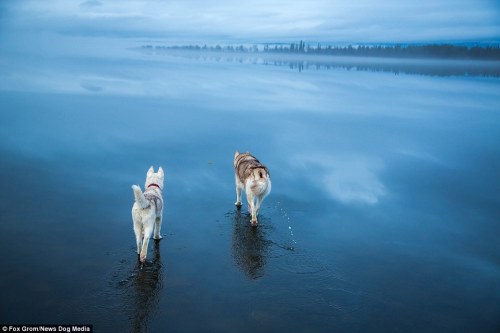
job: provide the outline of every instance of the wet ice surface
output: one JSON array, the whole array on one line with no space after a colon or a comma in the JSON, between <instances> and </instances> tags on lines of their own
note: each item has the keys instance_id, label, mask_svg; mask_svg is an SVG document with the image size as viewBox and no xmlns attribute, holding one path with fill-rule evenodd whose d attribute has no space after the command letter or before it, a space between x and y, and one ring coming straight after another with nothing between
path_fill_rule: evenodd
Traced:
<instances>
[{"instance_id":1,"label":"wet ice surface","mask_svg":"<svg viewBox=\"0 0 500 333\"><path fill-rule=\"evenodd\" d=\"M499 326L499 245L500 83L496 77L460 76L395 75L390 71L354 71L343 68L298 70L292 66L268 66L262 63L217 61L146 54L120 48L121 52L96 56L68 54L25 57L6 56L2 62L0 148L2 193L1 202L2 295L0 321L14 323L91 323L97 331L253 332L258 331L328 332L337 331L495 331ZM133 197L130 185L143 183L150 164L165 168L165 212L162 241L150 243L148 263L138 264L130 213ZM257 229L251 227L246 209L236 210L232 158L236 149L253 152L271 171L273 186L270 196L264 201Z\"/></svg>"}]
</instances>

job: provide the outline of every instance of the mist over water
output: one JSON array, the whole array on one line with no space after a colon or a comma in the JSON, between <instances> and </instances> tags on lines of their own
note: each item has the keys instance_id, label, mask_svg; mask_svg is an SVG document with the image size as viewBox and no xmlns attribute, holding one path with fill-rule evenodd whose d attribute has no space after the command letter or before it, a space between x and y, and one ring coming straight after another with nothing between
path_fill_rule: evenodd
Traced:
<instances>
[{"instance_id":1,"label":"mist over water","mask_svg":"<svg viewBox=\"0 0 500 333\"><path fill-rule=\"evenodd\" d=\"M496 331L500 326L499 266L500 166L500 86L497 63L475 63L342 59L320 64L314 59L213 58L202 54L156 54L137 52L138 43L95 38L69 45L63 43L53 49L4 48L0 66L0 178L4 188L0 199L2 265L0 323L93 323L95 331L253 332L258 331L328 332L377 331ZM143 185L150 164L165 169L163 240L150 243L147 263L138 264L130 210L133 202L131 184ZM232 159L236 150L251 152L271 170L273 189L263 204L258 227L252 229L246 208L236 210Z\"/></svg>"}]
</instances>

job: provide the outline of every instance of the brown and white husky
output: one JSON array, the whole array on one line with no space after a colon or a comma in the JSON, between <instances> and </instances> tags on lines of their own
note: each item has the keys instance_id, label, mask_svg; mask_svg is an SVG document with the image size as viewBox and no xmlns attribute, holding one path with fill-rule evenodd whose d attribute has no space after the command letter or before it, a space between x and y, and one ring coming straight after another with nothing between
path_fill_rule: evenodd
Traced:
<instances>
[{"instance_id":1,"label":"brown and white husky","mask_svg":"<svg viewBox=\"0 0 500 333\"><path fill-rule=\"evenodd\" d=\"M236 193L237 197L235 205L239 207L242 205L241 198L241 190L245 190L246 195L249 206L249 211L251 214L251 220L252 226L256 226L258 222L257 217L261 203L271 190L271 183L270 174L268 168L262 164L253 156L249 152L239 154L237 150L234 157L234 162L236 186Z\"/></svg>"},{"instance_id":2,"label":"brown and white husky","mask_svg":"<svg viewBox=\"0 0 500 333\"><path fill-rule=\"evenodd\" d=\"M141 190L139 186L133 184L132 188L134 193L135 201L132 210L133 224L137 247L137 252L140 256L141 263L146 260L149 240L154 232L154 238L158 240L162 238L160 233L162 220L163 206L163 200L162 195L164 180L164 173L161 166L156 174L152 165L147 173L144 194Z\"/></svg>"}]
</instances>

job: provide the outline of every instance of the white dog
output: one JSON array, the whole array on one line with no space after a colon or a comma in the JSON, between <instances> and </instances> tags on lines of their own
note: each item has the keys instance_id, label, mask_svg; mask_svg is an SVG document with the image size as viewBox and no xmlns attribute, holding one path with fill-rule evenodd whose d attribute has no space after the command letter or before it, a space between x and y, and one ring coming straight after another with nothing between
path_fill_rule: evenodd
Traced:
<instances>
[{"instance_id":1,"label":"white dog","mask_svg":"<svg viewBox=\"0 0 500 333\"><path fill-rule=\"evenodd\" d=\"M238 207L242 205L241 200L241 191L245 190L246 195L249 206L249 210L251 213L251 220L252 226L256 226L258 222L257 217L261 204L264 199L271 191L271 183L270 174L268 168L262 164L253 156L249 152L240 154L237 150L234 157L234 162L236 186L236 193L237 197L235 205Z\"/></svg>"},{"instance_id":2,"label":"white dog","mask_svg":"<svg viewBox=\"0 0 500 333\"><path fill-rule=\"evenodd\" d=\"M132 208L132 215L137 245L137 252L140 256L140 261L143 262L146 260L149 240L154 232L154 238L158 240L162 238L160 234L162 220L163 204L162 192L164 181L164 173L161 166L156 174L152 165L147 173L144 194L141 190L139 186L135 185L132 186L135 198L135 202Z\"/></svg>"}]
</instances>

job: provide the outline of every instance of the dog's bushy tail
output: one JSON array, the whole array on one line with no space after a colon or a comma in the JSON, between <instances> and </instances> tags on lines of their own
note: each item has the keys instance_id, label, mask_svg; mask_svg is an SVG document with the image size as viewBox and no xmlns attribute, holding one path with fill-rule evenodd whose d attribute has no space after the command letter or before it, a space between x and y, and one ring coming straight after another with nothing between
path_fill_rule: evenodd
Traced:
<instances>
[{"instance_id":1,"label":"dog's bushy tail","mask_svg":"<svg viewBox=\"0 0 500 333\"><path fill-rule=\"evenodd\" d=\"M268 179L263 179L258 181L257 181L253 184L252 188L256 196L264 197L266 196L270 193L271 189L271 181Z\"/></svg>"},{"instance_id":2,"label":"dog's bushy tail","mask_svg":"<svg viewBox=\"0 0 500 333\"><path fill-rule=\"evenodd\" d=\"M268 195L271 189L271 181L268 173L267 170L261 169L259 169L254 172L254 180L252 181L251 188L252 191L255 195L264 197Z\"/></svg>"},{"instance_id":3,"label":"dog's bushy tail","mask_svg":"<svg viewBox=\"0 0 500 333\"><path fill-rule=\"evenodd\" d=\"M135 185L132 185L133 192L134 192L135 201L142 209L147 208L150 204L148 200L144 197L144 195L139 186Z\"/></svg>"}]
</instances>

